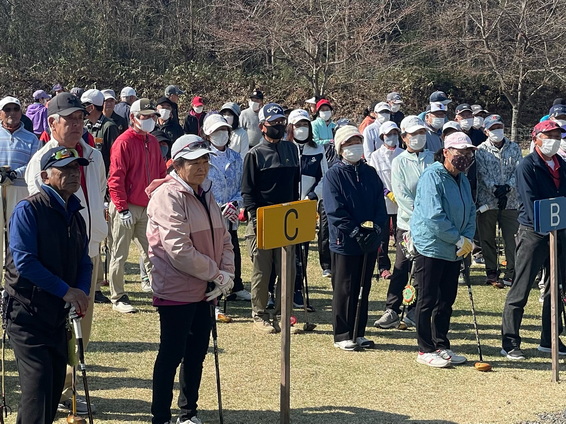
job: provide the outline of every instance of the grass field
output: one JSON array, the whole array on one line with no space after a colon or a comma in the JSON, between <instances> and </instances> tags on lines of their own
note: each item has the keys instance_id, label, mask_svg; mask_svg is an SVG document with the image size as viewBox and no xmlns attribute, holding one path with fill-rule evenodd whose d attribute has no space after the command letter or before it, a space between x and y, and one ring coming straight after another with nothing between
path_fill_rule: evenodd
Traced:
<instances>
[{"instance_id":1,"label":"grass field","mask_svg":"<svg viewBox=\"0 0 566 424\"><path fill-rule=\"evenodd\" d=\"M472 279L485 360L493 364L494 372L480 373L473 368L477 353L467 289L459 286L450 335L454 350L466 355L470 361L466 365L445 369L433 369L416 363L415 331L379 330L370 325L382 314L388 282L374 280L370 301L370 324L366 336L376 341L376 349L362 352L345 352L337 350L332 344L330 280L322 278L315 249L312 244L309 265L309 279L311 299L318 312L309 314L309 320L319 325L313 333L292 335L291 390L292 422L330 424L347 423L514 423L534 419L538 412L563 410L566 393L565 384L551 384L550 356L536 352L540 333L540 307L537 290L533 289L522 326L523 346L530 359L517 363L508 361L499 356L501 314L506 292L483 285L483 274L479 268L472 268ZM87 353L89 384L93 401L97 407L96 422L113 423L150 422L151 380L153 365L158 347L158 316L150 302L150 295L140 291L136 251L133 247L126 267L127 289L139 313L126 315L113 312L109 305L95 305L95 319L92 340ZM249 305L242 302L228 302L228 313L236 319L232 324L219 324L220 361L225 424L271 424L279 421L280 335L260 335L252 328ZM211 349L205 363L199 403L201 420L209 424L218 422L213 354ZM7 386L8 404L16 410L19 392L12 352L7 350ZM249 283L250 263L243 244L243 280ZM14 424L16 414L12 413L5 422ZM302 327L303 312L294 311ZM64 423L66 417L61 414L57 423Z\"/></svg>"}]
</instances>

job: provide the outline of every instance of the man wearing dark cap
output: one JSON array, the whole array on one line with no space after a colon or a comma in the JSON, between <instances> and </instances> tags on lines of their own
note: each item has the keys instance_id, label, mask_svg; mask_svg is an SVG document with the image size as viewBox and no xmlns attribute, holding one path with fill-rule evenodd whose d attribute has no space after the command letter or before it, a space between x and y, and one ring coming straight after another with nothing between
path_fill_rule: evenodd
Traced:
<instances>
[{"instance_id":1,"label":"man wearing dark cap","mask_svg":"<svg viewBox=\"0 0 566 424\"><path fill-rule=\"evenodd\" d=\"M121 134L127 129L129 125L128 120L119 115L114 111L116 104L116 95L114 91L110 89L106 89L101 91L104 96L103 115L110 120L115 123L118 128L119 135Z\"/></svg>"},{"instance_id":2,"label":"man wearing dark cap","mask_svg":"<svg viewBox=\"0 0 566 424\"><path fill-rule=\"evenodd\" d=\"M64 88L63 88L62 84L58 83L52 87L52 92L54 93L54 97L55 96L64 92Z\"/></svg>"},{"instance_id":3,"label":"man wearing dark cap","mask_svg":"<svg viewBox=\"0 0 566 424\"><path fill-rule=\"evenodd\" d=\"M394 122L399 126L401 122L405 117L404 113L399 110L403 104L402 98L400 94L396 92L392 92L387 95L386 101L389 105L391 111L390 114L390 120Z\"/></svg>"},{"instance_id":4,"label":"man wearing dark cap","mask_svg":"<svg viewBox=\"0 0 566 424\"><path fill-rule=\"evenodd\" d=\"M160 116L158 117L156 126L154 131L159 131L165 134L168 140L167 144L168 148L165 157L170 158L170 149L173 144L180 136L184 135L183 129L176 118L174 116L174 112L176 105L174 102L167 97L161 97L156 102L156 107Z\"/></svg>"},{"instance_id":5,"label":"man wearing dark cap","mask_svg":"<svg viewBox=\"0 0 566 424\"><path fill-rule=\"evenodd\" d=\"M9 245L4 298L7 324L6 330L13 348L19 375L21 395L17 423L53 423L65 380L65 371L68 359L66 322L70 306L82 317L89 308L89 293L93 266L90 259L86 225L79 211L82 207L79 199L74 194L81 186L81 167L89 165L89 161L79 156L76 150L60 146L45 152L40 161L42 185L39 192L18 203L11 217L9 229Z\"/></svg>"},{"instance_id":6,"label":"man wearing dark cap","mask_svg":"<svg viewBox=\"0 0 566 424\"><path fill-rule=\"evenodd\" d=\"M243 110L240 115L240 126L247 131L250 148L258 144L263 138L262 132L259 127L260 120L259 122L258 114L263 105L264 96L262 92L256 89L249 95L249 107Z\"/></svg>"},{"instance_id":7,"label":"man wearing dark cap","mask_svg":"<svg viewBox=\"0 0 566 424\"><path fill-rule=\"evenodd\" d=\"M481 130L483 130L483 126L484 120L488 115L490 115L489 111L482 107L482 106L478 104L474 104L470 106L472 107L471 108L474 119L473 117L473 128Z\"/></svg>"},{"instance_id":8,"label":"man wearing dark cap","mask_svg":"<svg viewBox=\"0 0 566 424\"><path fill-rule=\"evenodd\" d=\"M557 153L560 147L560 140L564 131L555 121L547 120L537 124L532 131L532 137L535 144L534 151L521 160L516 171L516 183L519 202L519 228L516 235L515 280L509 290L504 307L502 325L502 347L501 354L512 360L522 360L526 357L521 347L521 339L519 332L526 304L537 273L549 257L549 234L534 231L534 201L556 197L566 196L566 164ZM538 350L542 352L551 352L551 316L550 291L547 284L543 297L541 341ZM557 230L558 246L558 279L563 282L566 259L566 230ZM559 345L559 355L566 355L566 347L560 340ZM562 302L559 302L558 316L561 316ZM559 334L562 333L562 323L559 318Z\"/></svg>"},{"instance_id":9,"label":"man wearing dark cap","mask_svg":"<svg viewBox=\"0 0 566 424\"><path fill-rule=\"evenodd\" d=\"M455 116L454 120L459 124L462 131L471 138L472 144L477 147L486 140L486 136L483 131L482 131L473 127L474 121L474 117L472 108L468 103L464 103L457 106L455 110Z\"/></svg>"},{"instance_id":10,"label":"man wearing dark cap","mask_svg":"<svg viewBox=\"0 0 566 424\"><path fill-rule=\"evenodd\" d=\"M170 100L172 105L172 120L178 124L179 124L178 104L179 100L179 96L185 94L185 92L181 90L178 86L174 85L170 85L165 88L164 94L166 98Z\"/></svg>"}]
</instances>

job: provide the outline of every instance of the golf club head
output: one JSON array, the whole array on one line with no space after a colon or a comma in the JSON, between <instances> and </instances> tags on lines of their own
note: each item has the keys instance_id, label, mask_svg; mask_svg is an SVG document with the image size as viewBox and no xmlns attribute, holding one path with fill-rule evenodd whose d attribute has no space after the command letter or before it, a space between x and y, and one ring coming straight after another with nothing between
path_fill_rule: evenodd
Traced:
<instances>
[{"instance_id":1,"label":"golf club head","mask_svg":"<svg viewBox=\"0 0 566 424\"><path fill-rule=\"evenodd\" d=\"M86 420L84 418L77 415L69 414L67 418L67 423L70 424L86 424Z\"/></svg>"},{"instance_id":2,"label":"golf club head","mask_svg":"<svg viewBox=\"0 0 566 424\"><path fill-rule=\"evenodd\" d=\"M313 323L308 323L308 322L303 325L303 330L306 332L314 331L314 330L317 326L317 325Z\"/></svg>"},{"instance_id":3,"label":"golf club head","mask_svg":"<svg viewBox=\"0 0 566 424\"><path fill-rule=\"evenodd\" d=\"M402 321L401 321L398 326L398 329L403 330L403 331L408 329L408 327L406 323Z\"/></svg>"},{"instance_id":4,"label":"golf club head","mask_svg":"<svg viewBox=\"0 0 566 424\"><path fill-rule=\"evenodd\" d=\"M492 366L488 363L482 362L476 362L474 365L475 369L482 372L487 372L492 370Z\"/></svg>"}]
</instances>

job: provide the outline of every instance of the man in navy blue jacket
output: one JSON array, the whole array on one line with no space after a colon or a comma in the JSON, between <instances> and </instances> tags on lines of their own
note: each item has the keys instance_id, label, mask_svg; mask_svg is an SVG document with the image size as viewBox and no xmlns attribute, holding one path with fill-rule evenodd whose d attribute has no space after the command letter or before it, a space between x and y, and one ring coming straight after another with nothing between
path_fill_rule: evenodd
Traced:
<instances>
[{"instance_id":1,"label":"man in navy blue jacket","mask_svg":"<svg viewBox=\"0 0 566 424\"><path fill-rule=\"evenodd\" d=\"M361 159L363 154L362 135L355 126L347 125L336 131L334 146L341 160L328 170L323 181L323 202L328 218L332 273L333 298L332 302L334 341L334 345L343 350L354 350L359 347L372 348L374 343L364 337L368 314L368 297L380 243L382 230L388 217L383 195L383 185L375 170ZM359 327L356 335L353 334L358 294L362 280L364 289L359 316ZM365 256L366 263L365 274L361 275Z\"/></svg>"},{"instance_id":2,"label":"man in navy blue jacket","mask_svg":"<svg viewBox=\"0 0 566 424\"><path fill-rule=\"evenodd\" d=\"M60 146L47 151L41 159L41 174L43 181L41 191L21 201L15 208L10 221L6 274L4 314L6 318L7 330L17 363L21 392L21 399L18 412L17 423L53 423L64 384L68 357L66 322L70 306L82 317L90 304L88 297L91 283L92 263L88 254L88 241L85 222L78 211L83 208L74 193L80 188L80 166L89 165L88 160L79 156L76 150Z\"/></svg>"},{"instance_id":3,"label":"man in navy blue jacket","mask_svg":"<svg viewBox=\"0 0 566 424\"><path fill-rule=\"evenodd\" d=\"M502 325L502 347L501 354L512 360L524 360L525 356L521 348L520 328L525 306L536 275L549 256L549 235L535 232L533 213L534 201L556 197L566 196L566 163L557 155L563 130L556 122L548 120L536 125L532 132L535 149L518 166L516 172L516 182L519 201L519 227L516 237L516 261L514 282L508 293L504 307ZM549 287L545 288L542 316L542 328L540 344L538 350L544 352L551 352L551 334L550 323L551 319ZM563 267L566 262L566 232L561 229L558 233L559 269L559 278L564 275ZM559 355L566 355L566 347L560 340ZM562 323L559 323L559 333L562 333Z\"/></svg>"}]
</instances>

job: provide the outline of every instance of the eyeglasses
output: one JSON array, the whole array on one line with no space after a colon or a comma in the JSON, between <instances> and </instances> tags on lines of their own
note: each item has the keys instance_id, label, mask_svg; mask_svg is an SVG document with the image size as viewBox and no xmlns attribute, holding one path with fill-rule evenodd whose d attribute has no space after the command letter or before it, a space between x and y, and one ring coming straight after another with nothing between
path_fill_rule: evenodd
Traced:
<instances>
[{"instance_id":1,"label":"eyeglasses","mask_svg":"<svg viewBox=\"0 0 566 424\"><path fill-rule=\"evenodd\" d=\"M79 158L78 152L74 149L69 148L65 148L56 152L52 155L50 159L58 160L65 159L71 157Z\"/></svg>"},{"instance_id":2,"label":"eyeglasses","mask_svg":"<svg viewBox=\"0 0 566 424\"><path fill-rule=\"evenodd\" d=\"M6 113L14 112L18 112L22 109L21 108L20 106L16 106L14 107L4 107L2 110Z\"/></svg>"},{"instance_id":3,"label":"eyeglasses","mask_svg":"<svg viewBox=\"0 0 566 424\"><path fill-rule=\"evenodd\" d=\"M194 141L186 145L173 156L173 160L174 159L183 153L192 152L202 149L210 150L208 143L206 141L202 141L198 140L200 141Z\"/></svg>"},{"instance_id":4,"label":"eyeglasses","mask_svg":"<svg viewBox=\"0 0 566 424\"><path fill-rule=\"evenodd\" d=\"M282 118L272 121L268 121L266 122L270 125L268 126L281 125L285 125L287 122L287 120Z\"/></svg>"}]
</instances>

